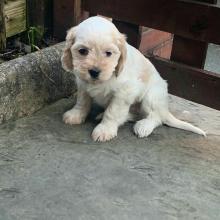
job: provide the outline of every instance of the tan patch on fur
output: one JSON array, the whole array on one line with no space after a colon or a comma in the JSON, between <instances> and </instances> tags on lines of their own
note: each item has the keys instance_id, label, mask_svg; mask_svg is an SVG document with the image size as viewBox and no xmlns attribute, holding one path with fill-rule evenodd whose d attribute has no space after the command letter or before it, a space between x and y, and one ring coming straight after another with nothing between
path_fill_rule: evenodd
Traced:
<instances>
[{"instance_id":1,"label":"tan patch on fur","mask_svg":"<svg viewBox=\"0 0 220 220\"><path fill-rule=\"evenodd\" d=\"M147 72L147 70L143 71L139 76L139 79L143 82L145 83L149 81L150 76Z\"/></svg>"},{"instance_id":2,"label":"tan patch on fur","mask_svg":"<svg viewBox=\"0 0 220 220\"><path fill-rule=\"evenodd\" d=\"M118 41L119 46L118 44L118 46L121 53L121 55L118 61L118 64L116 68L117 75L119 75L122 70L124 66L125 61L127 56L126 41L126 36L122 34L121 33L120 38Z\"/></svg>"},{"instance_id":3,"label":"tan patch on fur","mask_svg":"<svg viewBox=\"0 0 220 220\"><path fill-rule=\"evenodd\" d=\"M66 42L65 47L61 58L61 62L63 67L66 71L72 71L73 67L72 58L72 54L70 50L70 49L74 42L75 37L76 27L71 28L68 32L67 31Z\"/></svg>"},{"instance_id":4,"label":"tan patch on fur","mask_svg":"<svg viewBox=\"0 0 220 220\"><path fill-rule=\"evenodd\" d=\"M139 77L138 77L142 82L147 83L148 83L151 75L150 72L150 70L146 68L143 68L140 74L139 73Z\"/></svg>"}]
</instances>

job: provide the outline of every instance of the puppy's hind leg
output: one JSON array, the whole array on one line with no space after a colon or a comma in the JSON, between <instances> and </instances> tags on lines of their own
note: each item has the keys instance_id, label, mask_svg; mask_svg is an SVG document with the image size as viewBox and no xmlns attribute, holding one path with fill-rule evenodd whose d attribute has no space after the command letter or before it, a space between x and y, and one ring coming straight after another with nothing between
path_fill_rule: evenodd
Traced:
<instances>
[{"instance_id":1,"label":"puppy's hind leg","mask_svg":"<svg viewBox=\"0 0 220 220\"><path fill-rule=\"evenodd\" d=\"M159 116L156 112L150 112L147 118L145 118L137 122L136 123L134 127L134 131L137 136L141 138L149 136L157 126L161 125L161 120Z\"/></svg>"},{"instance_id":2,"label":"puppy's hind leg","mask_svg":"<svg viewBox=\"0 0 220 220\"><path fill-rule=\"evenodd\" d=\"M141 104L141 110L146 116L145 118L139 121L137 121L134 127L134 133L139 137L146 137L150 135L156 127L157 127L162 124L162 119L161 114L162 116L164 111L167 111L168 107L167 89L167 85L165 81L159 81L158 84L160 85L153 85L148 91L144 97Z\"/></svg>"},{"instance_id":3,"label":"puppy's hind leg","mask_svg":"<svg viewBox=\"0 0 220 220\"><path fill-rule=\"evenodd\" d=\"M152 88L144 98L142 102L142 108L147 114L148 112L148 117L137 122L134 127L134 131L137 136L142 137L146 137L150 135L153 130L153 129L162 124L165 124L172 127L189 131L205 136L207 136L205 132L199 128L187 122L182 121L176 118L169 112L168 103L168 95L166 87L166 84L162 82L159 87L156 86Z\"/></svg>"}]
</instances>

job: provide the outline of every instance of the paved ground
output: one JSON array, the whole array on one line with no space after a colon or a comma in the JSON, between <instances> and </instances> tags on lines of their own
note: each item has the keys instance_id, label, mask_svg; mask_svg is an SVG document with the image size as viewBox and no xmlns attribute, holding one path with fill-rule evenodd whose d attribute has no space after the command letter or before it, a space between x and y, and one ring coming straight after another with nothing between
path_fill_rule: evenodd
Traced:
<instances>
[{"instance_id":1,"label":"paved ground","mask_svg":"<svg viewBox=\"0 0 220 220\"><path fill-rule=\"evenodd\" d=\"M220 64L219 66L220 60L220 46L218 45L213 44L209 44L209 45L208 49L205 63L205 67L204 69L206 70L213 71L217 73L220 73ZM220 0L218 4L220 5Z\"/></svg>"},{"instance_id":2,"label":"paved ground","mask_svg":"<svg viewBox=\"0 0 220 220\"><path fill-rule=\"evenodd\" d=\"M0 126L0 220L146 220L172 220L177 219L220 220L220 112L177 98L172 98L172 108L176 115L187 118L195 124L209 132L208 137L204 138L198 135L164 126L157 129L149 138L141 139L136 138L132 132L132 124L127 124L120 129L118 138L105 144L93 142L89 136L96 122L90 119L86 124L78 126L68 126L63 124L61 120L62 113L72 105L72 100L64 99L45 108L32 116L4 124ZM182 110L189 110L191 114L183 114Z\"/></svg>"}]
</instances>

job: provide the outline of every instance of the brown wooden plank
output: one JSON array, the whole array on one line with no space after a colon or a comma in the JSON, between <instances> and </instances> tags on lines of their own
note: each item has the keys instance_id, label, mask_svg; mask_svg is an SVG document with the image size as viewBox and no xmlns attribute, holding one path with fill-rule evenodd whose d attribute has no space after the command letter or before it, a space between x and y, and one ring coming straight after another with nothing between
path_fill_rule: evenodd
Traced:
<instances>
[{"instance_id":1,"label":"brown wooden plank","mask_svg":"<svg viewBox=\"0 0 220 220\"><path fill-rule=\"evenodd\" d=\"M220 26L220 8L214 5L208 4L201 4L193 2L185 2L173 0L153 0L155 1L137 0L136 1L130 0L123 1L119 0L111 0L111 4L108 0L96 0L94 5L94 0L83 0L83 9L84 9L95 14L99 14L111 17L115 19L153 28L168 32L170 32L184 37L202 41L215 43L220 45L220 31L216 31L216 28Z\"/></svg>"},{"instance_id":2,"label":"brown wooden plank","mask_svg":"<svg viewBox=\"0 0 220 220\"><path fill-rule=\"evenodd\" d=\"M64 0L62 1L58 0L54 0L54 21L53 25L54 29L54 36L57 38L61 40L64 40L66 35L66 31L71 27L74 25L74 1L72 0Z\"/></svg>"},{"instance_id":3,"label":"brown wooden plank","mask_svg":"<svg viewBox=\"0 0 220 220\"><path fill-rule=\"evenodd\" d=\"M119 30L122 33L126 34L127 38L127 42L137 48L139 48L141 40L141 36L142 30L141 32L141 27L137 25L128 23L126 22L115 20L113 18L113 22Z\"/></svg>"},{"instance_id":4,"label":"brown wooden plank","mask_svg":"<svg viewBox=\"0 0 220 220\"><path fill-rule=\"evenodd\" d=\"M184 98L216 109L220 111L220 74L214 73L207 71L187 66L187 65L175 63L175 62L164 59L157 57L150 57L150 59L155 66L162 77L168 81L169 89L170 93Z\"/></svg>"},{"instance_id":5,"label":"brown wooden plank","mask_svg":"<svg viewBox=\"0 0 220 220\"><path fill-rule=\"evenodd\" d=\"M193 1L197 1L205 3L216 4L217 2L217 0L195 0Z\"/></svg>"},{"instance_id":6,"label":"brown wooden plank","mask_svg":"<svg viewBox=\"0 0 220 220\"><path fill-rule=\"evenodd\" d=\"M27 0L28 23L28 26L39 26L44 27L44 11L45 9L44 4L44 0Z\"/></svg>"},{"instance_id":7,"label":"brown wooden plank","mask_svg":"<svg viewBox=\"0 0 220 220\"><path fill-rule=\"evenodd\" d=\"M0 1L0 51L5 49L6 47L6 37L5 22L4 7L4 1Z\"/></svg>"},{"instance_id":8,"label":"brown wooden plank","mask_svg":"<svg viewBox=\"0 0 220 220\"><path fill-rule=\"evenodd\" d=\"M54 36L60 40L64 40L66 35L66 31L73 26L77 25L81 20L84 16L82 11L81 10L81 0L61 0L63 1L58 0L54 0L54 25L53 23L54 31Z\"/></svg>"},{"instance_id":9,"label":"brown wooden plank","mask_svg":"<svg viewBox=\"0 0 220 220\"><path fill-rule=\"evenodd\" d=\"M45 0L45 13L44 20L45 34L46 36L50 36L51 37L53 33L53 0Z\"/></svg>"},{"instance_id":10,"label":"brown wooden plank","mask_svg":"<svg viewBox=\"0 0 220 220\"><path fill-rule=\"evenodd\" d=\"M174 27L174 22L172 19L166 20L162 19L165 12L170 16L174 17L175 11L174 13L175 5L173 4L176 0L169 0L171 1L163 0L148 1L142 0L135 0L137 1L129 0L124 1L116 0L96 0L95 5L93 0L82 0L83 4L83 9L84 9L95 14L101 14L107 16L123 21L149 27L154 26L154 28L158 29L162 26L165 26L165 30L168 27ZM152 10L157 13L147 13ZM152 25L143 25L147 23ZM145 22L149 20L151 22Z\"/></svg>"},{"instance_id":11,"label":"brown wooden plank","mask_svg":"<svg viewBox=\"0 0 220 220\"><path fill-rule=\"evenodd\" d=\"M177 10L180 14L176 17L176 25L175 30L176 34L185 37L197 40L213 43L220 44L220 33L216 28L220 26L220 8L216 6L212 5L204 4L198 4L192 3L178 2L177 7L178 5Z\"/></svg>"},{"instance_id":12,"label":"brown wooden plank","mask_svg":"<svg viewBox=\"0 0 220 220\"><path fill-rule=\"evenodd\" d=\"M27 2L27 17L28 21L27 23L30 28L32 26L36 27L40 27L44 32L45 33L51 34L52 32L52 18L53 14L52 7L52 0L26 0Z\"/></svg>"},{"instance_id":13,"label":"brown wooden plank","mask_svg":"<svg viewBox=\"0 0 220 220\"><path fill-rule=\"evenodd\" d=\"M171 60L175 61L195 67L200 68L202 68L203 70L206 57L207 47L208 49L208 43L199 41L196 41L192 39L188 39L177 35L174 35L173 44L171 55Z\"/></svg>"},{"instance_id":14,"label":"brown wooden plank","mask_svg":"<svg viewBox=\"0 0 220 220\"><path fill-rule=\"evenodd\" d=\"M81 8L81 0L74 0L74 9L73 7L74 11L74 25L76 25L80 22L82 17Z\"/></svg>"}]
</instances>

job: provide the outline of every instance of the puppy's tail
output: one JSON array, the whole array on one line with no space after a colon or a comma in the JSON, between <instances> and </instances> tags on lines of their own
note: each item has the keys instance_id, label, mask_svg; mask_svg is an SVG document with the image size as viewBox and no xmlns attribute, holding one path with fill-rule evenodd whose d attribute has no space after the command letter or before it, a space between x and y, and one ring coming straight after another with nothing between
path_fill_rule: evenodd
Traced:
<instances>
[{"instance_id":1,"label":"puppy's tail","mask_svg":"<svg viewBox=\"0 0 220 220\"><path fill-rule=\"evenodd\" d=\"M163 117L163 123L171 127L172 127L185 130L193 132L206 137L206 133L204 131L197 127L192 125L192 124L182 121L176 118L169 112Z\"/></svg>"}]
</instances>

